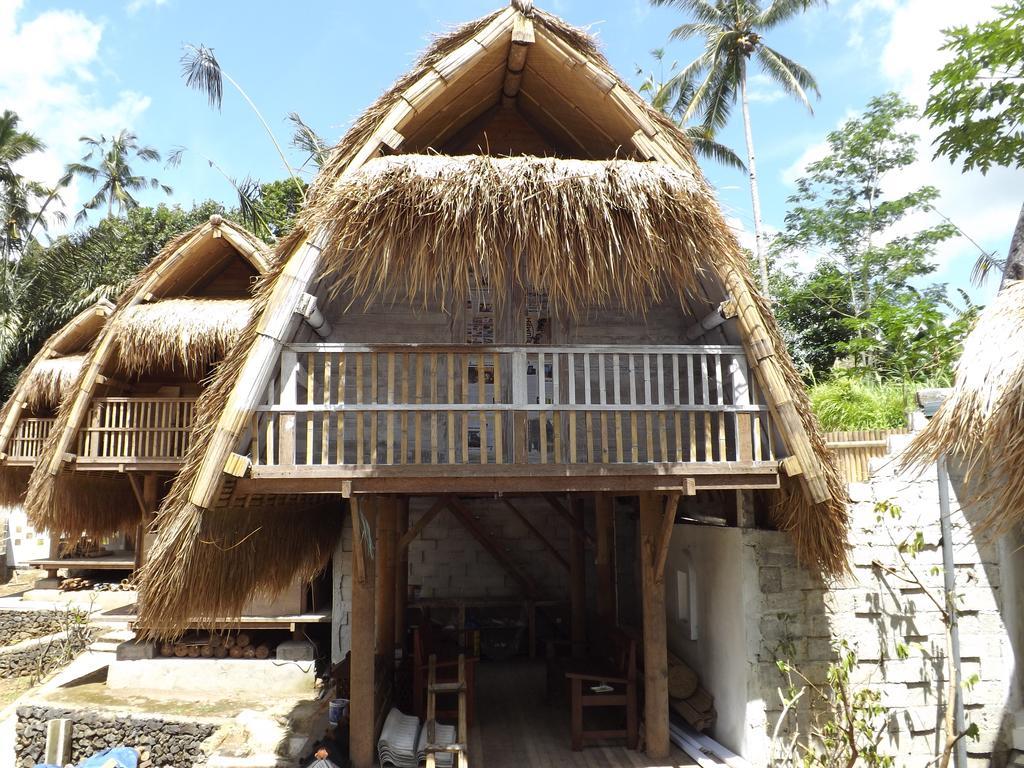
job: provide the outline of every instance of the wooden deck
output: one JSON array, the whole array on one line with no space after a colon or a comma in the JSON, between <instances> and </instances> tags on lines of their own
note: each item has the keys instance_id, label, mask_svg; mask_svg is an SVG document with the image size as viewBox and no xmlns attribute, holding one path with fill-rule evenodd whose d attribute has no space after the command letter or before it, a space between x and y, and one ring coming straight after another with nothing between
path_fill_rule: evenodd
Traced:
<instances>
[{"instance_id":1,"label":"wooden deck","mask_svg":"<svg viewBox=\"0 0 1024 768\"><path fill-rule=\"evenodd\" d=\"M697 765L674 746L669 759L651 760L642 752L630 750L614 742L606 746L593 746L574 753L570 747L569 714L568 703L547 705L544 701L545 670L543 662L516 661L505 663L482 663L477 670L477 693L476 720L470 734L470 764L485 768L656 768L679 768Z\"/></svg>"},{"instance_id":2,"label":"wooden deck","mask_svg":"<svg viewBox=\"0 0 1024 768\"><path fill-rule=\"evenodd\" d=\"M29 567L48 570L64 569L77 570L134 570L135 564L134 553L125 551L120 551L97 557L77 557L33 560L27 563Z\"/></svg>"}]
</instances>

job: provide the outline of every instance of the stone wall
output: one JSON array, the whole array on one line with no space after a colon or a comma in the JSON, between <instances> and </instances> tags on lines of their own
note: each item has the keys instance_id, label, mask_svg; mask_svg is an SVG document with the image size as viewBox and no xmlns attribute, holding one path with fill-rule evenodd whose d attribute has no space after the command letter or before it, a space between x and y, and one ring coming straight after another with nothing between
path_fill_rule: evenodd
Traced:
<instances>
[{"instance_id":1,"label":"stone wall","mask_svg":"<svg viewBox=\"0 0 1024 768\"><path fill-rule=\"evenodd\" d=\"M62 631L66 622L66 612L54 610L0 610L0 647L13 645L26 640L40 637Z\"/></svg>"},{"instance_id":2,"label":"stone wall","mask_svg":"<svg viewBox=\"0 0 1024 768\"><path fill-rule=\"evenodd\" d=\"M114 746L126 746L148 751L153 768L177 768L206 765L203 743L215 732L217 726L211 723L107 714L96 712L41 706L22 706L17 709L17 756L19 768L30 768L42 760L45 750L46 722L53 719L69 719L73 721L72 752L73 762L76 763L103 749Z\"/></svg>"},{"instance_id":3,"label":"stone wall","mask_svg":"<svg viewBox=\"0 0 1024 768\"><path fill-rule=\"evenodd\" d=\"M893 455L873 462L870 482L851 484L851 536L853 572L847 580L826 586L806 569L797 566L791 543L776 531L744 530L745 559L752 562L760 597L748 618L759 640L748 692L749 700L764 700L766 728L773 728L781 709L777 689L782 680L774 659L789 659L813 680L821 682L834 654L830 644L841 638L848 641L860 660L853 680L878 690L892 715L884 749L906 768L926 768L939 752L944 736L942 716L946 700L945 634L940 612L927 593L942 599L943 584L938 485L934 468L920 475L900 473ZM977 724L981 739L967 741L970 766L1005 765L1006 722L1011 716L1011 681L1015 664L1005 619L998 544L976 531L978 511L959 507L956 497L966 497L962 483L953 472L952 523L964 678L978 681L964 693L968 723ZM878 565L902 569L900 545L920 532L925 546L908 563L925 587L905 582ZM878 518L877 503L893 503L903 511L900 519ZM908 646L909 657L898 658L897 644ZM893 438L897 454L906 438ZM800 719L806 733L808 713L804 710Z\"/></svg>"}]
</instances>

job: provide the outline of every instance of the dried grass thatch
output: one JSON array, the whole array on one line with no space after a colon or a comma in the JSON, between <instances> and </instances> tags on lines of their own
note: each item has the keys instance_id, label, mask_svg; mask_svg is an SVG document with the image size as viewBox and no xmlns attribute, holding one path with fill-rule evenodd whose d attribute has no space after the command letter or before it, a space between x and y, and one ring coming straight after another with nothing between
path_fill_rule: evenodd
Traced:
<instances>
[{"instance_id":1,"label":"dried grass thatch","mask_svg":"<svg viewBox=\"0 0 1024 768\"><path fill-rule=\"evenodd\" d=\"M265 268L260 242L242 229L217 217L170 240L160 253L139 274L119 299L110 320L97 340L72 388L74 397L64 402L29 480L25 506L29 520L39 529L105 535L129 521L137 521L140 513L125 477L95 478L93 472L70 472L65 468L52 475L50 469L56 457L73 448L65 445L64 434L70 424L73 398L91 398L94 390L87 380L92 362L101 342L108 338L107 334L119 333L129 351L125 358L127 366L140 370L149 364L143 357L150 353L159 361L179 360L183 365L194 365L213 348L224 350L232 343L223 341L229 335L220 330L207 328L198 335L203 336L196 355L181 351L183 347L177 339L159 340L157 330L161 325L169 333L177 333L183 326L194 329L207 327L201 317L183 317L172 310L189 306L166 300L152 302L149 307L167 303L168 312L153 309L147 328L135 330L124 324L124 317L145 304L137 303L154 277L165 275L170 264L188 243L205 232L212 237L214 229L220 228L248 249L247 257L258 262ZM239 324L237 315L248 300L233 305L228 322L237 329ZM204 312L214 300L205 301L196 310ZM141 317L147 316L144 308Z\"/></svg>"},{"instance_id":2,"label":"dried grass thatch","mask_svg":"<svg viewBox=\"0 0 1024 768\"><path fill-rule=\"evenodd\" d=\"M357 120L317 177L298 227L277 249L277 269L263 279L254 301L253 318L197 402L194 445L160 512L161 538L144 570L141 585L142 618L155 634L181 632L196 616L224 618L234 615L252 594L273 592L290 584L295 573L310 574L325 559L337 534L320 526L340 524L340 510L300 512L309 529L296 525L296 513L272 506L270 500L253 501L245 512L229 504L232 482L226 481L219 504L205 510L189 500L219 420L257 339L260 321L288 257L303 238L320 228L326 234L320 274L337 290L396 297L442 296L454 304L484 268L498 292L518 278L548 292L553 303L574 310L615 302L637 309L656 295L700 300L704 274L721 283L726 273L740 274L756 296L746 261L689 152L687 140L661 113L642 107L682 157L680 167L625 161L592 162L522 158L397 156L369 161L359 172L343 178L343 173L409 84L496 18L492 14L439 39L415 66ZM794 478L785 478L775 514L780 528L791 532L801 561L832 577L847 571L846 492L766 302L759 300L774 349L823 469L832 496L826 504L811 504ZM598 63L620 84L587 35L538 10L533 20ZM508 252L520 259L517 271L509 272L504 257Z\"/></svg>"},{"instance_id":3,"label":"dried grass thatch","mask_svg":"<svg viewBox=\"0 0 1024 768\"><path fill-rule=\"evenodd\" d=\"M24 390L26 409L30 412L34 412L55 410L67 394L72 391L72 387L80 372L85 359L85 355L71 355L40 361L28 370Z\"/></svg>"},{"instance_id":4,"label":"dried grass thatch","mask_svg":"<svg viewBox=\"0 0 1024 768\"><path fill-rule=\"evenodd\" d=\"M987 504L989 510L982 524L999 532L1024 521L1024 483L1019 481L1024 465L1024 281L1007 283L978 318L975 326L965 341L961 357L957 364L953 390L925 429L915 437L902 459L903 467L921 466L937 461L940 456L947 455L960 461L967 471L966 478L975 501Z\"/></svg>"},{"instance_id":5,"label":"dried grass thatch","mask_svg":"<svg viewBox=\"0 0 1024 768\"><path fill-rule=\"evenodd\" d=\"M202 376L211 364L221 359L236 341L250 319L251 301L245 300L192 298L175 298L131 306L119 313L110 328L117 344L117 368L129 376L138 376L147 372L170 370L182 371L191 378Z\"/></svg>"},{"instance_id":6,"label":"dried grass thatch","mask_svg":"<svg viewBox=\"0 0 1024 768\"><path fill-rule=\"evenodd\" d=\"M31 471L31 467L25 466L10 466L5 464L0 466L0 507L4 508L19 507L23 505Z\"/></svg>"},{"instance_id":7,"label":"dried grass thatch","mask_svg":"<svg viewBox=\"0 0 1024 768\"><path fill-rule=\"evenodd\" d=\"M375 159L337 186L334 196L315 205L308 225L326 235L320 276L338 291L403 299L434 298L444 306L461 306L474 275L487 274L496 296L507 295L515 281L547 292L552 306L571 314L613 303L640 312L671 290L685 306L701 291L699 278L708 270L742 266L734 239L721 220L714 201L694 174L662 164L622 160L594 161L518 157L402 155Z\"/></svg>"}]
</instances>

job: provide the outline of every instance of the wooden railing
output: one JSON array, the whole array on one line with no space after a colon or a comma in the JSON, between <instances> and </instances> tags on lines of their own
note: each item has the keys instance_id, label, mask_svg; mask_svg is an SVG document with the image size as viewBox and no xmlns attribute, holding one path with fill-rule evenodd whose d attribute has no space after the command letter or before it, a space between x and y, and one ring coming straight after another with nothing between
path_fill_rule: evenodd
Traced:
<instances>
[{"instance_id":1,"label":"wooden railing","mask_svg":"<svg viewBox=\"0 0 1024 768\"><path fill-rule=\"evenodd\" d=\"M769 462L776 454L768 410L748 371L743 348L722 346L603 346L549 347L316 344L294 344L282 351L280 379L270 385L265 401L254 413L250 454L254 466L319 466L545 464L629 464L695 462Z\"/></svg>"},{"instance_id":2,"label":"wooden railing","mask_svg":"<svg viewBox=\"0 0 1024 768\"><path fill-rule=\"evenodd\" d=\"M24 417L19 420L12 438L8 455L8 460L15 461L33 461L38 458L49 435L55 420L54 418L46 418Z\"/></svg>"},{"instance_id":3,"label":"wooden railing","mask_svg":"<svg viewBox=\"0 0 1024 768\"><path fill-rule=\"evenodd\" d=\"M105 397L94 398L86 422L79 434L78 463L160 462L171 463L180 462L188 450L193 423L195 399L186 398L156 398Z\"/></svg>"},{"instance_id":4,"label":"wooden railing","mask_svg":"<svg viewBox=\"0 0 1024 768\"><path fill-rule=\"evenodd\" d=\"M842 475L847 482L866 482L870 477L870 459L886 456L888 452L888 440L890 436L908 434L909 430L903 429L881 429L874 430L838 431L825 434L827 446L834 452L838 466Z\"/></svg>"}]
</instances>

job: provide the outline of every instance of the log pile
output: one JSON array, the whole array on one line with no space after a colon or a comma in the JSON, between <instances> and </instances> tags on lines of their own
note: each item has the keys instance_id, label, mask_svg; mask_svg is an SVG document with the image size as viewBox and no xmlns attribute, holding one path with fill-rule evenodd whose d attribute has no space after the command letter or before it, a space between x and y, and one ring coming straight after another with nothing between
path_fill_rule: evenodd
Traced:
<instances>
[{"instance_id":1,"label":"log pile","mask_svg":"<svg viewBox=\"0 0 1024 768\"><path fill-rule=\"evenodd\" d=\"M164 642L159 649L160 655L164 657L189 658L216 658L253 659L263 660L269 658L272 650L268 643L254 644L251 637L246 633L228 634L211 633L205 636L193 636L180 639L174 642Z\"/></svg>"},{"instance_id":2,"label":"log pile","mask_svg":"<svg viewBox=\"0 0 1024 768\"><path fill-rule=\"evenodd\" d=\"M89 590L100 591L133 591L135 587L131 580L125 579L118 583L102 582L95 582L90 579L82 577L69 577L61 580L59 587L60 590L65 592Z\"/></svg>"},{"instance_id":3,"label":"log pile","mask_svg":"<svg viewBox=\"0 0 1024 768\"><path fill-rule=\"evenodd\" d=\"M701 686L697 675L685 662L669 652L669 685L670 707L697 731L702 732L712 727L717 718L712 695Z\"/></svg>"}]
</instances>

